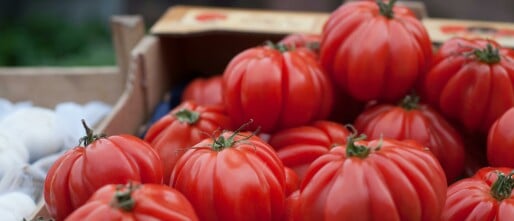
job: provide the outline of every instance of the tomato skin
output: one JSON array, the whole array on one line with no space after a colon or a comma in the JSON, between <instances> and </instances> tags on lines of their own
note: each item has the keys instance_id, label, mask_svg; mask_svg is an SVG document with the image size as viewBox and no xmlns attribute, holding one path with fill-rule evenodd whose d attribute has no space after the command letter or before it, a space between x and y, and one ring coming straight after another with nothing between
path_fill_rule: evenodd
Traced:
<instances>
[{"instance_id":1,"label":"tomato skin","mask_svg":"<svg viewBox=\"0 0 514 221\"><path fill-rule=\"evenodd\" d=\"M402 140L412 139L427 147L432 151L439 161L445 172L448 182L452 182L463 174L466 154L462 138L458 132L435 110L425 104L417 104L416 108L410 110L399 105L381 104L377 104L366 109L355 121L355 128L360 132L367 135L369 139L380 139L381 137Z\"/></svg>"},{"instance_id":2,"label":"tomato skin","mask_svg":"<svg viewBox=\"0 0 514 221\"><path fill-rule=\"evenodd\" d=\"M215 130L226 129L230 129L230 121L223 106L219 105L199 105L193 101L185 101L169 112L170 113L160 119L151 126L145 136L144 140L151 144L160 156L164 170L164 182L167 183L176 161L180 158L185 151L204 139L214 134ZM195 112L199 114L198 120L193 123L181 120L176 114L182 110L186 110Z\"/></svg>"},{"instance_id":3,"label":"tomato skin","mask_svg":"<svg viewBox=\"0 0 514 221\"><path fill-rule=\"evenodd\" d=\"M406 94L414 87L418 78L426 72L429 67L432 51L432 46L428 33L422 24L408 8L400 6L394 6L393 11L394 15L391 19L382 15L375 1L357 1L355 2L347 2L331 13L322 31L322 38L320 52L320 62L324 68L333 80L335 85L341 88L356 100L365 102L373 100L390 101L396 101Z\"/></svg>"},{"instance_id":4,"label":"tomato skin","mask_svg":"<svg viewBox=\"0 0 514 221\"><path fill-rule=\"evenodd\" d=\"M300 180L298 176L295 171L288 167L284 167L284 171L286 182L286 196L288 196L297 190L300 184Z\"/></svg>"},{"instance_id":5,"label":"tomato skin","mask_svg":"<svg viewBox=\"0 0 514 221\"><path fill-rule=\"evenodd\" d=\"M242 220L249 221L282 220L285 213L285 200L286 182L284 172L284 167L272 147L256 136L249 137L251 133L238 133L235 137L236 142L230 146L218 151L213 149L213 139L209 138L204 140L188 151L178 160L170 179L170 185L184 194L194 207L200 220L228 220L235 221ZM224 132L221 136L229 138L234 132Z\"/></svg>"},{"instance_id":6,"label":"tomato skin","mask_svg":"<svg viewBox=\"0 0 514 221\"><path fill-rule=\"evenodd\" d=\"M317 121L309 125L282 130L272 135L269 142L270 145L277 150L277 154L284 164L284 166L289 167L295 171L301 181L303 179L308 168L313 161L320 156L330 151L333 146L346 143L346 138L350 135L350 131L342 125L338 123L327 121Z\"/></svg>"},{"instance_id":7,"label":"tomato skin","mask_svg":"<svg viewBox=\"0 0 514 221\"><path fill-rule=\"evenodd\" d=\"M134 136L130 135L117 135L99 139L91 143L85 147L76 147L63 154L52 166L49 171L45 180L44 189L44 197L49 214L58 221L62 220L74 210L84 204L95 191L106 184L123 184L131 181L143 183L155 183L159 184L163 182L163 172L159 157L149 144Z\"/></svg>"},{"instance_id":8,"label":"tomato skin","mask_svg":"<svg viewBox=\"0 0 514 221\"><path fill-rule=\"evenodd\" d=\"M222 75L217 75L206 78L197 78L190 82L186 87L183 92L182 97L182 101L192 100L199 105L223 105L222 79Z\"/></svg>"},{"instance_id":9,"label":"tomato skin","mask_svg":"<svg viewBox=\"0 0 514 221\"><path fill-rule=\"evenodd\" d=\"M472 177L463 179L453 184L448 187L446 203L442 214L441 221L448 221L472 220L489 221L505 221L514 219L514 198L511 194L509 198L499 201L492 196L491 191L491 186L497 178L496 170L508 175L512 170L512 168L485 167L481 169Z\"/></svg>"},{"instance_id":10,"label":"tomato skin","mask_svg":"<svg viewBox=\"0 0 514 221\"><path fill-rule=\"evenodd\" d=\"M446 187L446 181L443 170L435 157L420 145L413 141L404 142L385 138L383 140L359 141L355 144L373 148L366 158L355 157L346 157L346 146L336 146L328 153L315 160L310 167L300 187L300 196L298 209L300 220L321 220L330 221L335 220L376 221L407 220L440 221L440 215L445 201ZM375 148L380 146L380 150Z\"/></svg>"},{"instance_id":11,"label":"tomato skin","mask_svg":"<svg viewBox=\"0 0 514 221\"><path fill-rule=\"evenodd\" d=\"M506 167L514 167L514 107L509 109L503 114L500 117L492 126L488 134L487 145L487 158L490 165L497 167L501 166Z\"/></svg>"},{"instance_id":12,"label":"tomato skin","mask_svg":"<svg viewBox=\"0 0 514 221\"><path fill-rule=\"evenodd\" d=\"M103 187L96 191L87 202L76 210L64 220L69 221L98 220L112 221L116 220L133 221L144 221L165 220L170 221L189 220L194 221L198 220L195 211L187 199L178 191L165 185L149 184L145 184L141 185L131 193L131 197L134 201L135 205L131 211L123 211L122 209L113 207L112 202L119 187L119 185L110 184ZM121 191L126 191L128 186L122 186Z\"/></svg>"},{"instance_id":13,"label":"tomato skin","mask_svg":"<svg viewBox=\"0 0 514 221\"><path fill-rule=\"evenodd\" d=\"M227 111L234 125L240 125L253 119L255 123L250 126L249 130L254 130L260 126L262 132L269 133L282 129L303 125L316 120L325 119L330 113L333 100L333 93L331 83L319 64L312 56L307 56L298 50L287 50L283 52L269 46L261 46L248 49L240 53L232 59L226 68L223 75L224 95L224 100Z\"/></svg>"},{"instance_id":14,"label":"tomato skin","mask_svg":"<svg viewBox=\"0 0 514 221\"><path fill-rule=\"evenodd\" d=\"M429 103L438 108L444 116L458 121L466 129L471 132L478 132L487 133L491 125L501 114L514 105L514 51L506 48L502 48L499 44L491 40L477 39L466 39L457 37L444 42L434 57L434 61L430 70L424 78L422 85L423 95ZM484 49L488 43L499 49L500 61L494 64L490 64L480 61L473 54L473 49Z\"/></svg>"},{"instance_id":15,"label":"tomato skin","mask_svg":"<svg viewBox=\"0 0 514 221\"><path fill-rule=\"evenodd\" d=\"M298 216L299 205L300 201L299 202L300 196L300 191L298 190L296 191L295 191L288 196L286 200L286 212L285 219L283 220L292 221L296 221L301 220Z\"/></svg>"}]
</instances>

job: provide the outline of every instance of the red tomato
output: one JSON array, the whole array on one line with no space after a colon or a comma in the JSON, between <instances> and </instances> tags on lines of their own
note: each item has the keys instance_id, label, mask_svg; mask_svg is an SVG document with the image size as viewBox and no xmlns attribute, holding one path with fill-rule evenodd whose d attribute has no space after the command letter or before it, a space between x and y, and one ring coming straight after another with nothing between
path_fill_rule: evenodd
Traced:
<instances>
[{"instance_id":1,"label":"red tomato","mask_svg":"<svg viewBox=\"0 0 514 221\"><path fill-rule=\"evenodd\" d=\"M504 48L492 40L476 39L472 40L461 38L453 38L443 43L434 59L434 63L424 79L423 84L423 93L429 103L439 108L444 115L450 118L458 120L468 131L476 131L487 132L494 121L509 108L514 106L514 51Z\"/></svg>"},{"instance_id":2,"label":"red tomato","mask_svg":"<svg viewBox=\"0 0 514 221\"><path fill-rule=\"evenodd\" d=\"M429 148L437 158L441 164L445 172L447 179L450 183L459 177L464 172L465 152L464 145L460 134L440 115L433 109L425 104L419 104L417 96L409 95L404 98L400 105L380 104L372 106L367 109L356 119L355 126L358 131L366 135L371 139L390 138L400 140L407 140L412 139Z\"/></svg>"},{"instance_id":3,"label":"red tomato","mask_svg":"<svg viewBox=\"0 0 514 221\"><path fill-rule=\"evenodd\" d=\"M330 151L330 149L334 146L346 143L346 138L351 134L343 125L328 121L317 121L308 126L304 126L287 129L278 132L271 136L269 144L277 150L277 154L284 164L285 166L289 167L295 171L301 181L304 177L307 169L314 160L320 156Z\"/></svg>"},{"instance_id":4,"label":"red tomato","mask_svg":"<svg viewBox=\"0 0 514 221\"><path fill-rule=\"evenodd\" d=\"M253 130L260 125L262 132L270 133L281 129L303 125L312 121L326 118L331 111L333 95L331 84L316 60L311 56L306 56L297 50L289 50L281 46L263 46L248 49L235 56L228 65L223 75L224 93L224 101L228 112L235 125L240 125L253 118L255 124L249 129Z\"/></svg>"},{"instance_id":5,"label":"red tomato","mask_svg":"<svg viewBox=\"0 0 514 221\"><path fill-rule=\"evenodd\" d=\"M266 143L256 136L249 133L230 132L226 131L215 140L210 138L198 143L194 148L189 150L178 160L171 176L171 186L182 192L192 204L200 219L206 221L210 220L251 221L281 220L285 212L285 199L286 183L283 165L271 146Z\"/></svg>"},{"instance_id":6,"label":"red tomato","mask_svg":"<svg viewBox=\"0 0 514 221\"><path fill-rule=\"evenodd\" d=\"M57 220L62 220L74 210L82 205L90 198L93 193L101 187L108 184L124 184L130 181L142 183L155 183L159 184L163 182L163 172L159 157L149 144L134 136L130 135L120 135L105 137L106 138L94 134L83 122L87 132L87 136L82 139L84 146L79 146L72 149L63 154L52 166L49 170L44 185L44 196L47 209L51 216Z\"/></svg>"},{"instance_id":7,"label":"red tomato","mask_svg":"<svg viewBox=\"0 0 514 221\"><path fill-rule=\"evenodd\" d=\"M407 220L440 221L440 216L444 205L447 186L443 170L435 157L425 148L413 141L405 142L389 139L366 141L355 141L351 138L346 146L336 146L328 153L315 160L310 167L300 187L300 199L297 217L301 217L305 220L345 220L360 221Z\"/></svg>"},{"instance_id":8,"label":"red tomato","mask_svg":"<svg viewBox=\"0 0 514 221\"><path fill-rule=\"evenodd\" d=\"M185 151L204 139L214 135L217 130L225 129L230 127L229 119L225 112L224 107L220 105L198 105L192 101L185 101L175 108L167 115L163 117L151 126L145 136L144 140L151 144L160 156L164 170L164 182L168 184L170 175L176 162L182 155Z\"/></svg>"},{"instance_id":9,"label":"red tomato","mask_svg":"<svg viewBox=\"0 0 514 221\"><path fill-rule=\"evenodd\" d=\"M296 34L292 34L288 35L278 42L286 45L290 45L296 48L297 49L306 49L311 52L313 52L314 57L317 59L319 55L319 50L321 38L322 37L318 34L306 34L294 33Z\"/></svg>"},{"instance_id":10,"label":"red tomato","mask_svg":"<svg viewBox=\"0 0 514 221\"><path fill-rule=\"evenodd\" d=\"M297 190L300 184L300 181L298 176L295 171L288 167L284 167L284 171L286 183L286 196L288 196L292 193Z\"/></svg>"},{"instance_id":11,"label":"red tomato","mask_svg":"<svg viewBox=\"0 0 514 221\"><path fill-rule=\"evenodd\" d=\"M484 221L507 221L514 220L514 195L512 195L512 189L514 186L514 180L512 176L512 168L502 168L486 167L481 169L472 177L463 179L455 183L448 187L446 203L442 214L441 221L448 221L475 220Z\"/></svg>"},{"instance_id":12,"label":"red tomato","mask_svg":"<svg viewBox=\"0 0 514 221\"><path fill-rule=\"evenodd\" d=\"M335 83L350 95L360 101L381 100L394 101L398 100L414 87L417 80L428 68L432 52L432 47L429 35L422 24L408 8L400 6L393 6L395 1L391 0L389 4L371 1L358 1L345 3L332 13L323 28L320 52L320 62Z\"/></svg>"},{"instance_id":13,"label":"red tomato","mask_svg":"<svg viewBox=\"0 0 514 221\"><path fill-rule=\"evenodd\" d=\"M514 108L510 108L493 124L490 130L488 135L487 146L487 158L490 165L497 167L501 166L508 167L514 167Z\"/></svg>"},{"instance_id":14,"label":"red tomato","mask_svg":"<svg viewBox=\"0 0 514 221\"><path fill-rule=\"evenodd\" d=\"M146 221L164 220L169 221L189 220L194 221L198 220L195 212L192 206L186 198L178 191L165 185L149 184L138 185L129 184L125 186L110 184L98 189L85 204L76 210L66 218L66 221L101 220Z\"/></svg>"},{"instance_id":15,"label":"red tomato","mask_svg":"<svg viewBox=\"0 0 514 221\"><path fill-rule=\"evenodd\" d=\"M298 217L299 203L300 194L299 189L288 196L286 200L286 210L285 219L283 220L291 221L295 221L302 220Z\"/></svg>"},{"instance_id":16,"label":"red tomato","mask_svg":"<svg viewBox=\"0 0 514 221\"><path fill-rule=\"evenodd\" d=\"M207 78L197 78L188 84L184 90L182 96L182 101L192 100L193 101L200 105L223 105L222 78L221 74Z\"/></svg>"}]
</instances>

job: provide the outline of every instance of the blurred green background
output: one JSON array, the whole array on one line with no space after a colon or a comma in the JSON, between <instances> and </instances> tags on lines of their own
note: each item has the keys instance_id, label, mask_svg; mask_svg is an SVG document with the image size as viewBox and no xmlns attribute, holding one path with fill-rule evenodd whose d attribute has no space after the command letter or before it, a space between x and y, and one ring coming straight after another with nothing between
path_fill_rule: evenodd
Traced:
<instances>
[{"instance_id":1,"label":"blurred green background","mask_svg":"<svg viewBox=\"0 0 514 221\"><path fill-rule=\"evenodd\" d=\"M2 30L0 38L0 66L37 66L41 65L50 66L79 66L102 65L115 65L115 60L110 32L106 26L99 21L88 21L78 24L74 24L65 20L50 16L31 16L22 19L10 24L0 23L0 30Z\"/></svg>"},{"instance_id":2,"label":"blurred green background","mask_svg":"<svg viewBox=\"0 0 514 221\"><path fill-rule=\"evenodd\" d=\"M0 0L0 66L83 66L116 65L109 24L109 19L112 15L125 14L136 14L143 15L147 29L163 14L168 7L179 4L270 9L297 11L313 11L330 12L336 9L344 0L106 0ZM470 19L514 22L514 0L471 1L467 0L424 0L429 17Z\"/></svg>"}]
</instances>

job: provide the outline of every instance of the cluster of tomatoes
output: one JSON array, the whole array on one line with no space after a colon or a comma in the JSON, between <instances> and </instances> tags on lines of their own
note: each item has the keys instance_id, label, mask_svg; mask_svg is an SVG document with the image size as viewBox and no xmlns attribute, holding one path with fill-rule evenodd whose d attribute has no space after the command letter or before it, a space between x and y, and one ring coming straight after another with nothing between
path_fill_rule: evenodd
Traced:
<instances>
[{"instance_id":1,"label":"cluster of tomatoes","mask_svg":"<svg viewBox=\"0 0 514 221\"><path fill-rule=\"evenodd\" d=\"M223 74L206 79L195 79L184 91L182 103L152 125L143 139L128 135L102 137L87 129L87 135L82 140L85 147L78 147L64 154L51 168L46 180L44 193L48 212L58 220L140 220L435 220L513 220L514 208L512 169L514 165L514 73L514 52L491 40L454 38L441 45L435 53L426 30L409 9L398 6L391 2L367 1L346 3L332 13L320 35L290 35L277 44L270 43L242 51L229 62ZM471 163L487 158L488 163Z\"/></svg>"}]
</instances>

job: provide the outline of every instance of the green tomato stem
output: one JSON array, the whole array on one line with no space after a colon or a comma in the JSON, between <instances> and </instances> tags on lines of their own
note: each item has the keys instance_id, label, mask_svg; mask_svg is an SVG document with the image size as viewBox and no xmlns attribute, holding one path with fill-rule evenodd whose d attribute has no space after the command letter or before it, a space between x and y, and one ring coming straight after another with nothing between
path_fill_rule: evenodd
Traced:
<instances>
[{"instance_id":1,"label":"green tomato stem","mask_svg":"<svg viewBox=\"0 0 514 221\"><path fill-rule=\"evenodd\" d=\"M379 8L380 14L390 19L393 18L394 18L394 14L393 10L396 0L390 0L387 4L385 3L381 0L377 0L376 2Z\"/></svg>"},{"instance_id":2,"label":"green tomato stem","mask_svg":"<svg viewBox=\"0 0 514 221\"><path fill-rule=\"evenodd\" d=\"M278 43L276 44L270 41L266 41L265 45L273 49L280 51L282 53L288 52L289 51L294 50L294 46L284 44L280 43Z\"/></svg>"},{"instance_id":3,"label":"green tomato stem","mask_svg":"<svg viewBox=\"0 0 514 221\"><path fill-rule=\"evenodd\" d=\"M186 109L181 109L183 110L180 110L174 114L180 122L190 124L190 125L194 124L199 120L200 116L201 115L197 112Z\"/></svg>"},{"instance_id":4,"label":"green tomato stem","mask_svg":"<svg viewBox=\"0 0 514 221\"><path fill-rule=\"evenodd\" d=\"M499 62L500 62L501 58L500 56L499 49L494 47L490 44L487 44L486 48L482 49L475 49L474 48L473 53L478 60L485 63L490 64L495 64Z\"/></svg>"},{"instance_id":5,"label":"green tomato stem","mask_svg":"<svg viewBox=\"0 0 514 221\"><path fill-rule=\"evenodd\" d=\"M346 152L347 157L354 157L365 158L370 154L371 150L369 147L355 144L355 142L366 139L366 136L362 134L359 136L357 138L355 133L350 135L347 139Z\"/></svg>"},{"instance_id":6,"label":"green tomato stem","mask_svg":"<svg viewBox=\"0 0 514 221\"><path fill-rule=\"evenodd\" d=\"M135 202L133 198L132 197L132 193L140 186L136 185L136 186L131 183L129 183L125 191L121 191L122 186L118 186L117 190L111 202L111 206L122 210L126 212L130 212L135 206Z\"/></svg>"},{"instance_id":7,"label":"green tomato stem","mask_svg":"<svg viewBox=\"0 0 514 221\"><path fill-rule=\"evenodd\" d=\"M220 151L226 148L228 148L232 147L235 143L240 142L246 140L250 138L257 133L258 133L258 129L249 136L243 138L235 141L235 137L240 134L241 131L250 124L253 123L253 119L250 119L250 121L242 125L236 130L227 138L223 137L223 133L215 139L212 145L212 149L216 151Z\"/></svg>"},{"instance_id":8,"label":"green tomato stem","mask_svg":"<svg viewBox=\"0 0 514 221\"><path fill-rule=\"evenodd\" d=\"M400 103L399 105L406 110L413 110L418 108L419 106L419 96L415 95L416 94L412 94L410 95L406 95Z\"/></svg>"},{"instance_id":9,"label":"green tomato stem","mask_svg":"<svg viewBox=\"0 0 514 221\"><path fill-rule=\"evenodd\" d=\"M511 175L514 175L514 171L506 175L500 172L497 172L497 180L492 184L491 189L490 191L492 196L499 201L501 201L510 197L513 189L514 187L514 180Z\"/></svg>"},{"instance_id":10,"label":"green tomato stem","mask_svg":"<svg viewBox=\"0 0 514 221\"><path fill-rule=\"evenodd\" d=\"M81 121L87 135L79 139L79 147L82 143L84 147L86 147L95 141L99 139L107 137L103 134L98 134L100 135L94 134L94 132L86 123L84 119L81 120Z\"/></svg>"}]
</instances>

